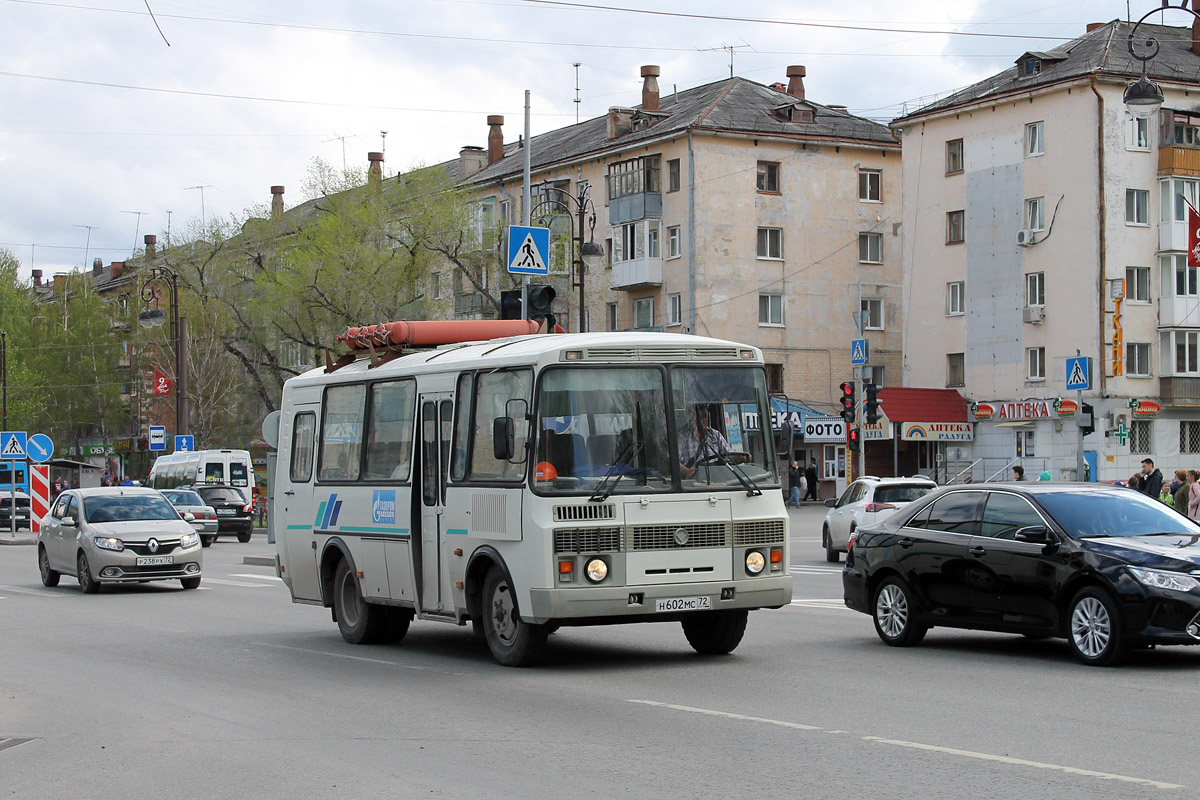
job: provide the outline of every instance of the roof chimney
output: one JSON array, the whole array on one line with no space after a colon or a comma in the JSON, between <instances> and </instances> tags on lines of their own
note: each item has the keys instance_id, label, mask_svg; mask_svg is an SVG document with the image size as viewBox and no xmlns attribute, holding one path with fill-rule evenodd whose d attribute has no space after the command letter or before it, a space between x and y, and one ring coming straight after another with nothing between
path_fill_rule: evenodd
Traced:
<instances>
[{"instance_id":1,"label":"roof chimney","mask_svg":"<svg viewBox=\"0 0 1200 800\"><path fill-rule=\"evenodd\" d=\"M803 79L806 75L806 68L801 65L793 65L787 67L786 74L789 79L787 90L788 94L795 97L800 100L805 100L805 91L803 83Z\"/></svg>"},{"instance_id":2,"label":"roof chimney","mask_svg":"<svg viewBox=\"0 0 1200 800\"><path fill-rule=\"evenodd\" d=\"M1107 23L1097 22L1092 23L1088 23L1086 27L1086 33L1090 33L1102 27Z\"/></svg>"},{"instance_id":3,"label":"roof chimney","mask_svg":"<svg viewBox=\"0 0 1200 800\"><path fill-rule=\"evenodd\" d=\"M641 67L641 75L644 80L642 92L642 111L658 111L660 96L657 78L661 73L660 65L646 65Z\"/></svg>"},{"instance_id":4,"label":"roof chimney","mask_svg":"<svg viewBox=\"0 0 1200 800\"><path fill-rule=\"evenodd\" d=\"M483 148L476 146L465 146L460 150L458 178L462 179L468 177L480 171L487 163Z\"/></svg>"},{"instance_id":5,"label":"roof chimney","mask_svg":"<svg viewBox=\"0 0 1200 800\"><path fill-rule=\"evenodd\" d=\"M111 278L115 280L123 275L125 265L125 261L115 261L111 263Z\"/></svg>"},{"instance_id":6,"label":"roof chimney","mask_svg":"<svg viewBox=\"0 0 1200 800\"><path fill-rule=\"evenodd\" d=\"M496 163L503 159L504 155L504 145L502 129L504 122L504 117L501 115L489 115L487 118L487 123L489 127L488 140L488 154L487 161L488 165Z\"/></svg>"},{"instance_id":7,"label":"roof chimney","mask_svg":"<svg viewBox=\"0 0 1200 800\"><path fill-rule=\"evenodd\" d=\"M154 261L156 257L156 247L157 237L153 234L144 234L145 254L146 261ZM114 268L116 264L114 261ZM114 279L116 276L114 273Z\"/></svg>"},{"instance_id":8,"label":"roof chimney","mask_svg":"<svg viewBox=\"0 0 1200 800\"><path fill-rule=\"evenodd\" d=\"M272 196L271 207L271 219L278 219L284 214L284 202L283 197L285 189L284 185L275 185L270 187L270 191Z\"/></svg>"},{"instance_id":9,"label":"roof chimney","mask_svg":"<svg viewBox=\"0 0 1200 800\"><path fill-rule=\"evenodd\" d=\"M66 288L67 274L57 274L53 276L53 284L52 288L55 295L59 294Z\"/></svg>"},{"instance_id":10,"label":"roof chimney","mask_svg":"<svg viewBox=\"0 0 1200 800\"><path fill-rule=\"evenodd\" d=\"M100 258L94 258L92 268L92 275L97 276L101 275L103 271L103 260Z\"/></svg>"},{"instance_id":11,"label":"roof chimney","mask_svg":"<svg viewBox=\"0 0 1200 800\"><path fill-rule=\"evenodd\" d=\"M382 164L384 156L382 152L369 152L367 157L369 162L368 177L368 185L377 189L381 187L382 181Z\"/></svg>"},{"instance_id":12,"label":"roof chimney","mask_svg":"<svg viewBox=\"0 0 1200 800\"><path fill-rule=\"evenodd\" d=\"M34 287L39 287L42 285L43 271L40 269L33 269L32 272L33 283Z\"/></svg>"}]
</instances>

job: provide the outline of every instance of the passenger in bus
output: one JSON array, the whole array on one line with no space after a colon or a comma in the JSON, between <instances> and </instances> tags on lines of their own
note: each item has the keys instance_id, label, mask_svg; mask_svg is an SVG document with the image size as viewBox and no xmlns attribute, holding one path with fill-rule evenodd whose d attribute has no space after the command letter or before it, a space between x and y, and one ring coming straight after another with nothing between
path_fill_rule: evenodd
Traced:
<instances>
[{"instance_id":1,"label":"passenger in bus","mask_svg":"<svg viewBox=\"0 0 1200 800\"><path fill-rule=\"evenodd\" d=\"M734 451L723 434L710 425L710 414L708 408L696 405L690 415L694 423L687 432L682 431L679 443L681 472L684 478L694 476L696 464L709 459L715 462L726 461L733 463L746 463L749 459L749 454Z\"/></svg>"}]
</instances>

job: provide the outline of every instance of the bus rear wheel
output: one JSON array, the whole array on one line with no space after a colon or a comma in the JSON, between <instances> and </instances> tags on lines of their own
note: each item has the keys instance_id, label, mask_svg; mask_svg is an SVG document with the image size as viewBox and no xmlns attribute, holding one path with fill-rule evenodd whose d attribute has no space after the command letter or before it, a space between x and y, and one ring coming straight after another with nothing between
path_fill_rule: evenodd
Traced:
<instances>
[{"instance_id":1,"label":"bus rear wheel","mask_svg":"<svg viewBox=\"0 0 1200 800\"><path fill-rule=\"evenodd\" d=\"M748 612L745 608L719 611L698 612L684 618L681 623L687 640L696 652L707 655L721 655L730 653L737 647L743 637L748 619Z\"/></svg>"},{"instance_id":2,"label":"bus rear wheel","mask_svg":"<svg viewBox=\"0 0 1200 800\"><path fill-rule=\"evenodd\" d=\"M333 588L333 605L340 633L347 642L354 644L371 644L380 641L388 631L388 608L368 603L362 597L357 578L349 563L343 559L339 563L335 573Z\"/></svg>"},{"instance_id":3,"label":"bus rear wheel","mask_svg":"<svg viewBox=\"0 0 1200 800\"><path fill-rule=\"evenodd\" d=\"M544 654L548 634L545 626L526 622L520 619L513 590L500 568L492 567L484 582L482 600L482 617L485 638L495 660L505 666L521 667L536 664Z\"/></svg>"}]
</instances>

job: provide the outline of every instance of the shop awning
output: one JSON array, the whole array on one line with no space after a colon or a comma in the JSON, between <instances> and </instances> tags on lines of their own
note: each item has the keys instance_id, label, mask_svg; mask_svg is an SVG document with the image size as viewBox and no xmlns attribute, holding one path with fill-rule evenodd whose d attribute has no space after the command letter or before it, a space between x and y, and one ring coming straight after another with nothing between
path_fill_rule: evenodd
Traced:
<instances>
[{"instance_id":1,"label":"shop awning","mask_svg":"<svg viewBox=\"0 0 1200 800\"><path fill-rule=\"evenodd\" d=\"M965 399L954 389L945 389L910 387L882 387L879 392L880 403L888 419L894 422L968 422L968 409Z\"/></svg>"},{"instance_id":2,"label":"shop awning","mask_svg":"<svg viewBox=\"0 0 1200 800\"><path fill-rule=\"evenodd\" d=\"M817 411L802 404L791 401L785 401L783 397L771 396L771 405L774 418L774 427L777 429L782 427L783 417L786 414L796 428L802 429L805 418L812 417L834 416L834 412L826 413Z\"/></svg>"}]
</instances>

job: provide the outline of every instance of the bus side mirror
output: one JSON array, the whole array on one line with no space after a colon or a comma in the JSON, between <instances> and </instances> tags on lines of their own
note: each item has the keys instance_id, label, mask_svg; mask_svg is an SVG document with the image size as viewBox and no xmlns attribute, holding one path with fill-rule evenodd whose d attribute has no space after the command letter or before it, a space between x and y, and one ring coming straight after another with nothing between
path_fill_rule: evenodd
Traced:
<instances>
[{"instance_id":1,"label":"bus side mirror","mask_svg":"<svg viewBox=\"0 0 1200 800\"><path fill-rule=\"evenodd\" d=\"M793 425L790 421L786 421L782 427L777 433L777 444L776 455L780 457L790 457L792 450L792 446L795 430Z\"/></svg>"},{"instance_id":2,"label":"bus side mirror","mask_svg":"<svg viewBox=\"0 0 1200 800\"><path fill-rule=\"evenodd\" d=\"M494 418L493 425L493 440L494 458L499 461L509 461L515 453L515 426L514 421L510 416Z\"/></svg>"}]
</instances>

